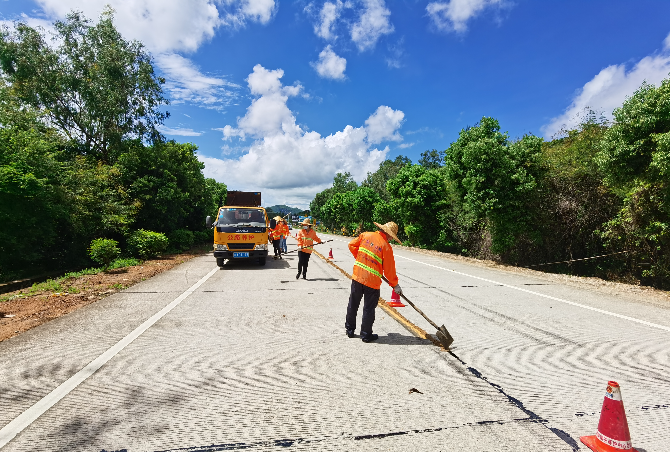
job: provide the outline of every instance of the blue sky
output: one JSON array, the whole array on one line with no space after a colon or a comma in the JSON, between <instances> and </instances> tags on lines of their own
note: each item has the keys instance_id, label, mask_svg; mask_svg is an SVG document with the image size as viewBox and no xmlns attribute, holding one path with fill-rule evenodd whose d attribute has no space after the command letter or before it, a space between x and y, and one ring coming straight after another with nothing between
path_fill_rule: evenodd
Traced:
<instances>
[{"instance_id":1,"label":"blue sky","mask_svg":"<svg viewBox=\"0 0 670 452\"><path fill-rule=\"evenodd\" d=\"M670 73L670 0L617 0L433 0L411 1L367 0L301 0L292 2L277 0L0 0L0 20L20 20L47 28L74 8L96 19L106 3L116 10L116 25L126 38L142 40L155 58L157 70L166 77L170 116L163 130L168 138L196 143L207 175L228 184L229 189L262 190L265 205L280 203L305 207L316 193L329 185L337 171L350 171L359 182L384 159L404 154L416 162L423 150L447 148L462 128L476 123L483 115L495 117L512 138L528 133L551 138L564 126L575 126L586 106L608 115L645 80L656 85Z\"/></svg>"}]
</instances>

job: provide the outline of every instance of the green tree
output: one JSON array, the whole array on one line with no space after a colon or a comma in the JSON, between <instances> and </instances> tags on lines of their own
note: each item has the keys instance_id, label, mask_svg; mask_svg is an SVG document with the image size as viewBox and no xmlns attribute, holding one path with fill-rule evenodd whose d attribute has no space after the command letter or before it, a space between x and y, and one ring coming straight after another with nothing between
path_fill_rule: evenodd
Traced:
<instances>
[{"instance_id":1,"label":"green tree","mask_svg":"<svg viewBox=\"0 0 670 452\"><path fill-rule=\"evenodd\" d=\"M444 223L443 219L444 211L449 206L446 181L442 172L437 170L428 170L422 165L410 165L402 168L396 177L390 180L387 185L387 189L393 198L394 204L397 208L395 221L401 224L404 232L412 246L427 247L444 250L453 246L452 235Z\"/></svg>"},{"instance_id":2,"label":"green tree","mask_svg":"<svg viewBox=\"0 0 670 452\"><path fill-rule=\"evenodd\" d=\"M603 234L610 246L617 250L627 250L636 258L650 261L651 267L645 274L655 279L658 286L670 287L670 79L665 79L658 88L645 82L620 108L614 110L614 122L604 135L598 156L598 162L606 183L623 199L623 206L617 216L607 223Z\"/></svg>"},{"instance_id":3,"label":"green tree","mask_svg":"<svg viewBox=\"0 0 670 452\"><path fill-rule=\"evenodd\" d=\"M425 151L421 153L421 158L418 163L427 169L438 169L444 165L445 151L438 151L434 149L430 151Z\"/></svg>"},{"instance_id":4,"label":"green tree","mask_svg":"<svg viewBox=\"0 0 670 452\"><path fill-rule=\"evenodd\" d=\"M355 190L358 186L349 172L341 173L338 172L335 176L333 182L332 188L335 193L343 193Z\"/></svg>"},{"instance_id":5,"label":"green tree","mask_svg":"<svg viewBox=\"0 0 670 452\"><path fill-rule=\"evenodd\" d=\"M198 160L196 154L197 147L191 143L181 144L171 141L146 147L137 141L129 142L126 151L121 154L117 162L123 184L127 189L127 193L138 209L135 219L134 227L149 230L168 233L174 230L185 228L198 231L204 227L204 219L213 205L211 194L207 192L205 179L202 172L204 164Z\"/></svg>"},{"instance_id":6,"label":"green tree","mask_svg":"<svg viewBox=\"0 0 670 452\"><path fill-rule=\"evenodd\" d=\"M445 167L447 177L451 180L460 205L458 222L467 228L476 229L484 222L490 233L492 242L491 248L494 253L504 252L512 248L520 236L533 236L533 219L529 208L537 194L537 184L543 173L541 162L542 139L531 135L526 135L519 140L510 142L507 134L501 133L498 121L484 116L476 126L461 130L457 141L451 144L446 152Z\"/></svg>"},{"instance_id":7,"label":"green tree","mask_svg":"<svg viewBox=\"0 0 670 452\"><path fill-rule=\"evenodd\" d=\"M409 158L401 155L392 160L388 159L382 162L377 170L373 173L368 173L366 178L361 185L372 188L380 197L384 201L390 201L391 197L386 188L386 185L389 180L395 177L402 168L412 163Z\"/></svg>"},{"instance_id":8,"label":"green tree","mask_svg":"<svg viewBox=\"0 0 670 452\"><path fill-rule=\"evenodd\" d=\"M334 178L332 186L316 194L310 205L310 210L315 217L320 218L324 217L322 210L335 194L340 193L344 193L355 190L358 186L349 172L341 173L338 172ZM325 217L330 214L325 213Z\"/></svg>"},{"instance_id":9,"label":"green tree","mask_svg":"<svg viewBox=\"0 0 670 452\"><path fill-rule=\"evenodd\" d=\"M540 230L541 240L536 247L527 250L525 260L529 263L539 263L574 259L604 254L603 242L600 232L601 226L615 216L622 203L603 182L603 175L598 166L596 160L600 142L608 127L590 114L586 121L573 130L566 131L562 137L543 144L542 154L542 165L546 167L546 173L539 183L540 198L537 203L527 208L533 209L536 227ZM579 269L593 275L604 275L604 261L588 261L579 263ZM569 271L575 267L555 266L551 269Z\"/></svg>"},{"instance_id":10,"label":"green tree","mask_svg":"<svg viewBox=\"0 0 670 452\"><path fill-rule=\"evenodd\" d=\"M53 45L49 45L40 31L20 22L16 23L15 31L11 32L5 26L0 33L0 69L11 89L11 93L22 103L35 109L45 121L69 139L79 144L83 153L111 163L123 140L128 138L155 139L161 138L156 128L169 114L159 109L168 102L163 96L161 85L165 82L154 73L151 58L141 43L125 41L113 25L113 10L106 9L95 26L78 12L68 14L66 21L56 21Z\"/></svg>"},{"instance_id":11,"label":"green tree","mask_svg":"<svg viewBox=\"0 0 670 452\"><path fill-rule=\"evenodd\" d=\"M218 210L218 208L224 205L227 197L227 188L226 184L219 182L211 178L205 178L205 198L204 202L206 207L206 215L215 216Z\"/></svg>"}]
</instances>

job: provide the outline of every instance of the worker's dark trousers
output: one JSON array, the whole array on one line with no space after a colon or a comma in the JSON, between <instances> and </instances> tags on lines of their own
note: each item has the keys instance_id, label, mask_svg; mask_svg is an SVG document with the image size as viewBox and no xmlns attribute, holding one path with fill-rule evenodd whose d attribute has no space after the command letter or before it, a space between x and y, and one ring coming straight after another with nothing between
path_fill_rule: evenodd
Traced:
<instances>
[{"instance_id":1,"label":"worker's dark trousers","mask_svg":"<svg viewBox=\"0 0 670 452\"><path fill-rule=\"evenodd\" d=\"M281 250L279 244L279 239L273 239L272 242L274 250L274 256L280 256L281 254Z\"/></svg>"},{"instance_id":2,"label":"worker's dark trousers","mask_svg":"<svg viewBox=\"0 0 670 452\"><path fill-rule=\"evenodd\" d=\"M380 296L380 289L374 289L364 285L357 281L352 280L351 290L346 319L345 327L347 331L355 331L356 327L356 321L357 313L362 298L364 297L364 301L361 328L361 336L365 337L372 334L372 328L375 318L375 312Z\"/></svg>"},{"instance_id":3,"label":"worker's dark trousers","mask_svg":"<svg viewBox=\"0 0 670 452\"><path fill-rule=\"evenodd\" d=\"M306 277L306 273L309 261L311 254L302 251L298 251L298 276L302 273L304 277Z\"/></svg>"}]
</instances>

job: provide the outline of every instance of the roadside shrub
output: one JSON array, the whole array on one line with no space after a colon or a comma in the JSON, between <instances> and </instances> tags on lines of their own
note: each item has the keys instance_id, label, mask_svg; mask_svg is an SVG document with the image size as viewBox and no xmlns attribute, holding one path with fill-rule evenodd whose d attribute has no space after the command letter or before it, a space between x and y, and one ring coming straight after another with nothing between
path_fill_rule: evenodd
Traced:
<instances>
[{"instance_id":1,"label":"roadside shrub","mask_svg":"<svg viewBox=\"0 0 670 452\"><path fill-rule=\"evenodd\" d=\"M209 244L213 243L213 231L211 230L207 230L203 231L199 231L193 232L194 238L194 243L197 244Z\"/></svg>"},{"instance_id":2,"label":"roadside shrub","mask_svg":"<svg viewBox=\"0 0 670 452\"><path fill-rule=\"evenodd\" d=\"M100 238L92 241L89 248L89 255L91 259L107 268L120 254L120 250L118 247L118 243L116 240Z\"/></svg>"},{"instance_id":3,"label":"roadside shrub","mask_svg":"<svg viewBox=\"0 0 670 452\"><path fill-rule=\"evenodd\" d=\"M183 251L187 250L193 246L194 240L194 235L191 231L184 229L180 229L171 232L168 236L170 248L171 248L177 251Z\"/></svg>"},{"instance_id":4,"label":"roadside shrub","mask_svg":"<svg viewBox=\"0 0 670 452\"><path fill-rule=\"evenodd\" d=\"M161 233L139 229L141 230L134 231L128 238L127 242L129 250L133 255L143 259L154 257L158 255L166 250L169 242L167 237Z\"/></svg>"}]
</instances>

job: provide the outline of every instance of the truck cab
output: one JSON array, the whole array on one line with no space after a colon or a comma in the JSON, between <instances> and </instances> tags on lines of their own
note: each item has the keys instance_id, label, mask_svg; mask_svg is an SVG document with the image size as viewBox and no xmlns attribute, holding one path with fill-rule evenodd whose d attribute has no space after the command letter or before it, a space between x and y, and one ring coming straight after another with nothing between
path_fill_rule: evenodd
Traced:
<instances>
[{"instance_id":1,"label":"truck cab","mask_svg":"<svg viewBox=\"0 0 670 452\"><path fill-rule=\"evenodd\" d=\"M260 206L240 205L226 205L219 208L216 219L212 222L212 218L207 216L207 225L214 228L214 256L219 267L223 266L226 259L237 260L258 259L259 265L265 265L268 253L268 220L266 210ZM257 201L260 205L260 192Z\"/></svg>"}]
</instances>

